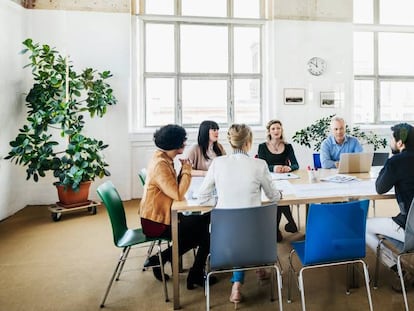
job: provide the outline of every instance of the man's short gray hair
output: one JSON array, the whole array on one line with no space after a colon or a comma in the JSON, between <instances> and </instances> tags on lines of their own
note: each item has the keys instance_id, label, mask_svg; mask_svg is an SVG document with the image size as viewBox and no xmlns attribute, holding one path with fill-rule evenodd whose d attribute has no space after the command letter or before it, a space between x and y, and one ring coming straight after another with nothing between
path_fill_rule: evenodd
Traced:
<instances>
[{"instance_id":1,"label":"man's short gray hair","mask_svg":"<svg viewBox=\"0 0 414 311\"><path fill-rule=\"evenodd\" d=\"M343 122L345 126L346 124L346 123L344 119L344 118L338 116L334 116L331 120L330 124L331 130L332 128L334 123L337 122Z\"/></svg>"}]
</instances>

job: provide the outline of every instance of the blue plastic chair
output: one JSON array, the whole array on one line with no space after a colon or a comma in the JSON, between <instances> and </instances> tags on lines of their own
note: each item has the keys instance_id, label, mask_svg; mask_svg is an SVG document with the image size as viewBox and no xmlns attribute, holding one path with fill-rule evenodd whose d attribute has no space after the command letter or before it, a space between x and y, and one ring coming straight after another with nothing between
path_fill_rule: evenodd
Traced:
<instances>
[{"instance_id":1,"label":"blue plastic chair","mask_svg":"<svg viewBox=\"0 0 414 311\"><path fill-rule=\"evenodd\" d=\"M210 310L210 294L209 281L211 274L247 270L270 267L272 268L271 281L271 301L274 301L274 291L275 271L277 276L279 305L279 310L283 310L281 289L282 285L281 273L279 268L280 264L277 254L277 225L276 227L277 207L276 203L271 205L243 208L216 208L211 211L211 219L210 252L209 260L208 272L205 284L206 298L206 309Z\"/></svg>"},{"instance_id":2,"label":"blue plastic chair","mask_svg":"<svg viewBox=\"0 0 414 311\"><path fill-rule=\"evenodd\" d=\"M306 228L306 233L305 240L290 243L293 248L289 256L288 295L288 303L291 303L291 287L293 276L296 272L292 263L293 254L296 254L302 265L297 278L299 290L301 294L302 310L306 310L304 289L303 274L304 270L308 269L347 264L361 263L363 267L370 311L372 308L372 302L369 284L369 277L367 267L363 259L366 253L365 235L366 229L366 221L368 210L369 200L361 200L342 203L322 204L310 204ZM347 282L347 293L349 293L349 282Z\"/></svg>"},{"instance_id":3,"label":"blue plastic chair","mask_svg":"<svg viewBox=\"0 0 414 311\"><path fill-rule=\"evenodd\" d=\"M377 247L376 262L374 278L374 288L376 289L378 286L378 280L380 260L380 254L382 250L382 246L392 251L397 257L397 269L398 273L401 283L401 287L405 306L405 310L409 311L409 308L402 267L402 257L409 256L414 256L414 200L413 198L407 217L405 229L404 242L397 240L393 239L389 237L378 234L379 242Z\"/></svg>"},{"instance_id":4,"label":"blue plastic chair","mask_svg":"<svg viewBox=\"0 0 414 311\"><path fill-rule=\"evenodd\" d=\"M322 168L320 158L320 153L313 153L313 156L314 168Z\"/></svg>"}]
</instances>

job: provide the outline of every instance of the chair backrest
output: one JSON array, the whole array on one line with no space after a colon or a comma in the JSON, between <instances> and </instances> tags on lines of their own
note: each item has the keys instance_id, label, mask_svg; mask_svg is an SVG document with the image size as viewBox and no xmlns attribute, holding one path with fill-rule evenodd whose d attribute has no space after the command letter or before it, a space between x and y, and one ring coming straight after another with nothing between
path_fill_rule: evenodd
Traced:
<instances>
[{"instance_id":1,"label":"chair backrest","mask_svg":"<svg viewBox=\"0 0 414 311\"><path fill-rule=\"evenodd\" d=\"M118 192L111 181L106 181L97 188L97 192L99 196L102 200L107 210L112 226L114 243L118 246L118 243L128 229L127 226L125 212L123 204Z\"/></svg>"},{"instance_id":2,"label":"chair backrest","mask_svg":"<svg viewBox=\"0 0 414 311\"><path fill-rule=\"evenodd\" d=\"M389 158L389 153L374 152L372 163L372 166L383 166L388 158Z\"/></svg>"},{"instance_id":3,"label":"chair backrest","mask_svg":"<svg viewBox=\"0 0 414 311\"><path fill-rule=\"evenodd\" d=\"M142 168L138 173L138 175L140 179L142 186L145 186L146 179L147 173L145 168Z\"/></svg>"},{"instance_id":4,"label":"chair backrest","mask_svg":"<svg viewBox=\"0 0 414 311\"><path fill-rule=\"evenodd\" d=\"M272 205L242 208L216 208L212 210L211 215L210 256L210 264L211 270L228 269L236 267L242 267L255 266L265 264L273 264L277 262L277 203Z\"/></svg>"},{"instance_id":5,"label":"chair backrest","mask_svg":"<svg viewBox=\"0 0 414 311\"><path fill-rule=\"evenodd\" d=\"M365 257L365 252L366 248L365 239L366 221L368 210L369 200L362 200L343 203L321 204L311 204L309 208L306 230L305 245L304 265L315 263L331 262L338 261L356 259Z\"/></svg>"},{"instance_id":6,"label":"chair backrest","mask_svg":"<svg viewBox=\"0 0 414 311\"><path fill-rule=\"evenodd\" d=\"M414 205L414 198L411 203L410 208L408 212L405 228L405 235L404 246L402 251L405 252L409 252L414 250L414 213L413 209Z\"/></svg>"},{"instance_id":7,"label":"chair backrest","mask_svg":"<svg viewBox=\"0 0 414 311\"><path fill-rule=\"evenodd\" d=\"M314 168L319 168L323 167L321 165L320 157L320 153L313 153L313 156Z\"/></svg>"}]
</instances>

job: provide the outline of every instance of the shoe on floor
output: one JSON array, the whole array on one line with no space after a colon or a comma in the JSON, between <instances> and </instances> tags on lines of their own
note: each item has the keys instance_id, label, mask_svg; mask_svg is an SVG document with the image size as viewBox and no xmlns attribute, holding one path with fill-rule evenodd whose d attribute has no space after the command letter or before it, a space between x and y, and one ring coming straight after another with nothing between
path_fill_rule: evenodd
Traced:
<instances>
[{"instance_id":1,"label":"shoe on floor","mask_svg":"<svg viewBox=\"0 0 414 311\"><path fill-rule=\"evenodd\" d=\"M200 275L198 274L191 273L191 269L190 272L187 278L187 288L188 290L192 290L198 287L199 287L203 288L205 285L205 275L203 274ZM209 279L209 285L211 286L217 283L219 281L218 280L213 274Z\"/></svg>"},{"instance_id":2,"label":"shoe on floor","mask_svg":"<svg viewBox=\"0 0 414 311\"><path fill-rule=\"evenodd\" d=\"M396 272L393 277L392 281L391 282L391 286L394 291L400 293L402 293L402 288L400 278L397 272ZM413 275L410 273L406 271L403 271L403 277L404 283L406 290L413 283L414 279Z\"/></svg>"},{"instance_id":3,"label":"shoe on floor","mask_svg":"<svg viewBox=\"0 0 414 311\"><path fill-rule=\"evenodd\" d=\"M288 222L285 226L285 231L292 233L294 233L298 232L298 230L297 225L293 222Z\"/></svg>"},{"instance_id":4,"label":"shoe on floor","mask_svg":"<svg viewBox=\"0 0 414 311\"><path fill-rule=\"evenodd\" d=\"M146 259L146 261L144 263L144 267L147 268L155 266L159 266L160 263L159 260L158 256L154 255Z\"/></svg>"},{"instance_id":5,"label":"shoe on floor","mask_svg":"<svg viewBox=\"0 0 414 311\"><path fill-rule=\"evenodd\" d=\"M266 269L262 268L256 270L256 276L258 281L266 280L270 278L270 274Z\"/></svg>"},{"instance_id":6,"label":"shoe on floor","mask_svg":"<svg viewBox=\"0 0 414 311\"><path fill-rule=\"evenodd\" d=\"M161 282L163 281L162 278L161 268L159 267L153 267L152 269L154 277ZM166 280L167 282L170 278L169 275L168 275L164 273L165 282Z\"/></svg>"}]
</instances>

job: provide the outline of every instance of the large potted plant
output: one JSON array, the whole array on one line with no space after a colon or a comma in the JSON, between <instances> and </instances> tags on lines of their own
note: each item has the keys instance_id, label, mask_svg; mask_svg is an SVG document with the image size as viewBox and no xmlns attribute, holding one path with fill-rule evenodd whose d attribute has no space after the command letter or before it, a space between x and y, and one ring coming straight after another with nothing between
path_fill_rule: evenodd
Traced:
<instances>
[{"instance_id":1,"label":"large potted plant","mask_svg":"<svg viewBox=\"0 0 414 311\"><path fill-rule=\"evenodd\" d=\"M26 167L27 179L32 178L36 182L49 171L53 172L53 176L57 178L56 185L59 192L66 197L59 197L59 202L66 207L78 206L86 203L90 183L97 177L101 178L110 175L102 151L109 146L97 139L88 137L84 134L85 114L95 117L102 117L107 111L108 106L117 104L110 85L105 81L113 75L108 71L99 72L91 68L84 69L81 73L77 73L68 57L64 57L55 49L48 45L35 43L30 39L26 39L23 43L24 47L23 54L29 53L30 63L24 67L31 67L34 83L26 97L27 114L26 123L19 129L19 133L15 139L10 142L11 149L6 157L15 163ZM73 194L78 194L83 187L87 188L86 198L77 198L74 202L68 201Z\"/></svg>"},{"instance_id":2,"label":"large potted plant","mask_svg":"<svg viewBox=\"0 0 414 311\"><path fill-rule=\"evenodd\" d=\"M306 127L295 132L295 133L292 137L293 141L299 144L310 148L316 152L319 152L322 143L325 138L327 138L330 132L330 123L335 114L322 118L315 121L310 125ZM364 132L357 126L351 128L346 124L346 133L357 138L363 144L367 144L373 146L374 151L387 146L387 140L384 138L379 137L379 136L371 131L369 132Z\"/></svg>"}]
</instances>

